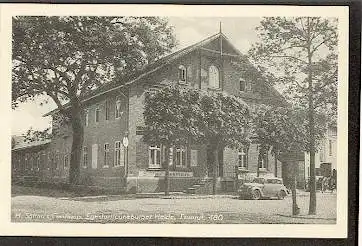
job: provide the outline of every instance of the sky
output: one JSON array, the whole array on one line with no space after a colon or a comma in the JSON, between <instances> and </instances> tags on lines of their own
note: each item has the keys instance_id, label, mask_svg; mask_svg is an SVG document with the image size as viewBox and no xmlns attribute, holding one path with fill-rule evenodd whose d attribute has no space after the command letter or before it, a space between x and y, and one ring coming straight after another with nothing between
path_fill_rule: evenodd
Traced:
<instances>
[{"instance_id":1,"label":"sky","mask_svg":"<svg viewBox=\"0 0 362 246\"><path fill-rule=\"evenodd\" d=\"M251 45L257 41L257 35L255 29L258 25L261 19L256 17L252 17L234 18L230 17L226 18L221 17L205 18L201 18L197 17L193 18L187 17L168 17L170 25L174 27L174 32L178 41L178 49L180 49L198 42L210 36L219 32L220 22L221 24L222 31L234 45L238 49L245 54L251 46ZM50 99L48 104L40 106L41 101L40 99L33 102L28 102L20 104L18 108L12 111L12 135L21 135L31 128L35 130L41 130L47 128L51 122L51 117L41 117L46 113L54 109L56 106Z\"/></svg>"}]
</instances>

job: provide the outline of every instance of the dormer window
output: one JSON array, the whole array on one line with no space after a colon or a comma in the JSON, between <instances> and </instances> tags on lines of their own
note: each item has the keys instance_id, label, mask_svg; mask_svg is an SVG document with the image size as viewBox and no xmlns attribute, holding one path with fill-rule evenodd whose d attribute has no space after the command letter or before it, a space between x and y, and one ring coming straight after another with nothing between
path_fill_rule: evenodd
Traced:
<instances>
[{"instance_id":1,"label":"dormer window","mask_svg":"<svg viewBox=\"0 0 362 246\"><path fill-rule=\"evenodd\" d=\"M185 71L187 71L185 66L181 65L179 67L179 82L182 83L186 83L187 72Z\"/></svg>"},{"instance_id":2,"label":"dormer window","mask_svg":"<svg viewBox=\"0 0 362 246\"><path fill-rule=\"evenodd\" d=\"M121 102L120 98L118 98L116 99L115 108L115 117L116 119L120 118L122 114L121 109Z\"/></svg>"},{"instance_id":3,"label":"dormer window","mask_svg":"<svg viewBox=\"0 0 362 246\"><path fill-rule=\"evenodd\" d=\"M240 82L240 91L245 92L246 92L247 86L247 84L245 80L244 79L240 79L239 84Z\"/></svg>"},{"instance_id":4,"label":"dormer window","mask_svg":"<svg viewBox=\"0 0 362 246\"><path fill-rule=\"evenodd\" d=\"M85 126L88 126L89 124L89 112L87 108L85 111Z\"/></svg>"},{"instance_id":5,"label":"dormer window","mask_svg":"<svg viewBox=\"0 0 362 246\"><path fill-rule=\"evenodd\" d=\"M220 82L219 71L217 67L213 65L212 64L209 68L209 86L212 88L220 88Z\"/></svg>"}]
</instances>

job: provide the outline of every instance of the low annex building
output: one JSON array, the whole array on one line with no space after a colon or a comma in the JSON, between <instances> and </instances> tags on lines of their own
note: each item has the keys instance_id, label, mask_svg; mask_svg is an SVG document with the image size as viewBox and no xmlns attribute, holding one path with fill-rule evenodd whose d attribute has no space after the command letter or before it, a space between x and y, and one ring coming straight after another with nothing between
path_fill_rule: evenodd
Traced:
<instances>
[{"instance_id":1,"label":"low annex building","mask_svg":"<svg viewBox=\"0 0 362 246\"><path fill-rule=\"evenodd\" d=\"M108 189L125 190L132 192L159 192L163 190L164 171L161 164L164 159L164 147L160 145L148 146L143 140L143 134L144 120L143 116L145 92L172 83L177 83L183 86L197 88L201 90L222 91L239 97L251 107L257 104L285 105L284 99L274 88L261 80L246 80L240 66L234 65L242 55L230 42L223 33L218 33L191 46L164 57L149 65L141 72L128 81L107 83L83 98L84 141L81 160L80 181L83 185ZM68 182L70 154L72 139L71 128L65 124L57 125L57 109L45 115L53 117L53 128L62 133L58 137L54 137L50 142L36 144L26 147L19 148L15 146L12 152L12 167L14 180L26 177L32 177L37 180L47 182ZM282 166L280 162L275 163L271 154L260 157L257 144L251 144L249 148L245 148L238 150L226 149L220 150L219 156L218 179L218 191L225 191L232 189L237 170L241 179L248 179L257 175L273 175L282 176ZM173 148L173 158L170 170L170 191L183 191L200 181L212 176L208 162L209 151L206 145L190 145ZM123 143L125 137L128 141L127 149Z\"/></svg>"}]
</instances>

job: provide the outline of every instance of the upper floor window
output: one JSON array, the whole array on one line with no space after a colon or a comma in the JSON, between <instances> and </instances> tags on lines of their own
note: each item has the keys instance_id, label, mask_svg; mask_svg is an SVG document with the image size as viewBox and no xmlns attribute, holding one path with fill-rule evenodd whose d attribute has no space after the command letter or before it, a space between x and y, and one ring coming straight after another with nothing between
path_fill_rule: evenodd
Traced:
<instances>
[{"instance_id":1,"label":"upper floor window","mask_svg":"<svg viewBox=\"0 0 362 246\"><path fill-rule=\"evenodd\" d=\"M212 88L220 88L220 80L219 71L217 67L213 65L212 64L209 68L209 86Z\"/></svg>"},{"instance_id":2,"label":"upper floor window","mask_svg":"<svg viewBox=\"0 0 362 246\"><path fill-rule=\"evenodd\" d=\"M330 140L328 141L329 147L329 156L332 156L333 147L332 144L332 140Z\"/></svg>"},{"instance_id":3,"label":"upper floor window","mask_svg":"<svg viewBox=\"0 0 362 246\"><path fill-rule=\"evenodd\" d=\"M181 65L179 67L179 81L182 83L186 83L187 71L185 66Z\"/></svg>"},{"instance_id":4,"label":"upper floor window","mask_svg":"<svg viewBox=\"0 0 362 246\"><path fill-rule=\"evenodd\" d=\"M98 106L95 110L95 122L98 123L100 119L100 109Z\"/></svg>"},{"instance_id":5,"label":"upper floor window","mask_svg":"<svg viewBox=\"0 0 362 246\"><path fill-rule=\"evenodd\" d=\"M86 108L85 113L85 126L88 126L89 122L89 112Z\"/></svg>"},{"instance_id":6,"label":"upper floor window","mask_svg":"<svg viewBox=\"0 0 362 246\"><path fill-rule=\"evenodd\" d=\"M106 100L105 105L105 120L109 120L110 116L110 104L109 100Z\"/></svg>"},{"instance_id":7,"label":"upper floor window","mask_svg":"<svg viewBox=\"0 0 362 246\"><path fill-rule=\"evenodd\" d=\"M116 119L120 118L122 114L121 111L121 101L118 97L116 100L115 109L115 117Z\"/></svg>"}]
</instances>

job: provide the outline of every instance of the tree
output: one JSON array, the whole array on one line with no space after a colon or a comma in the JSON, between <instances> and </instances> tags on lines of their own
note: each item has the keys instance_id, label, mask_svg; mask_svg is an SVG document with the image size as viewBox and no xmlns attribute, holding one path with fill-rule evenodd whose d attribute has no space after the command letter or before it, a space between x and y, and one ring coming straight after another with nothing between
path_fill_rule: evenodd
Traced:
<instances>
[{"instance_id":1,"label":"tree","mask_svg":"<svg viewBox=\"0 0 362 246\"><path fill-rule=\"evenodd\" d=\"M249 53L253 58L255 63L264 64L277 78L285 87L284 95L294 104L300 107L308 110L308 151L310 154L310 178L311 184L310 197L309 214L316 214L315 160L315 152L318 147L315 141L316 140L315 117L317 112L327 111L330 117L336 116L337 94L337 57L336 52L338 39L337 36L337 20L332 18L306 17L291 18L281 17L269 17L263 19L257 29L259 35L260 41L253 46Z\"/></svg>"},{"instance_id":2,"label":"tree","mask_svg":"<svg viewBox=\"0 0 362 246\"><path fill-rule=\"evenodd\" d=\"M202 113L198 104L200 100L200 95L198 91L193 89L184 89L180 87L171 85L156 91L146 93L145 100L145 108L144 112L145 128L144 140L151 145L161 145L165 146L165 159L163 163L163 166L165 170L165 195L169 195L169 170L171 155L170 148L177 146L184 146L191 141L199 142L202 135L202 133L198 119Z\"/></svg>"},{"instance_id":3,"label":"tree","mask_svg":"<svg viewBox=\"0 0 362 246\"><path fill-rule=\"evenodd\" d=\"M218 162L218 158L217 154L218 150L225 147L238 148L249 143L248 137L249 110L246 104L235 97L220 93L210 93L190 88L183 88L171 85L152 93L147 94L145 101L145 109L144 113L146 129L144 137L145 141L151 144L160 143L165 145L167 151L169 147L191 143L205 144L210 146L212 154L213 180L213 194L216 194L216 170ZM168 161L167 157L165 166L166 174L165 181L166 187L166 192L168 192Z\"/></svg>"},{"instance_id":4,"label":"tree","mask_svg":"<svg viewBox=\"0 0 362 246\"><path fill-rule=\"evenodd\" d=\"M223 150L226 146L233 149L240 149L244 146L248 146L250 144L249 133L249 109L247 105L237 97L223 93L215 93L211 92L211 94L207 94L202 97L200 103L201 112L203 112L201 117L203 137L204 141L210 148L210 152L213 153L210 160L212 164L213 182L213 194L216 195L216 187L217 171L219 156L218 157L219 150Z\"/></svg>"},{"instance_id":5,"label":"tree","mask_svg":"<svg viewBox=\"0 0 362 246\"><path fill-rule=\"evenodd\" d=\"M296 155L307 150L309 144L307 126L308 124L306 111L300 108L284 107L277 107L262 105L257 106L252 115L253 137L255 142L265 147L266 151L270 149L274 154L275 162L279 159L286 161L291 165L292 175L292 181L291 185L293 201L292 211L294 215L298 214L299 209L297 205L296 196L296 174L297 170ZM323 137L325 129L323 127L325 121L321 121L319 115L317 116L316 139L319 142Z\"/></svg>"},{"instance_id":6,"label":"tree","mask_svg":"<svg viewBox=\"0 0 362 246\"><path fill-rule=\"evenodd\" d=\"M71 123L72 135L72 141L69 182L74 185L78 182L80 157L83 140L82 107L84 98L93 90L106 83L118 83L141 69L147 64L156 60L174 47L175 41L172 30L168 25L166 20L154 17L86 17L64 16L39 17L23 16L13 18L13 45L12 104L15 108L18 102L23 102L39 96L43 96L45 103L49 98L55 102L60 114Z\"/></svg>"}]
</instances>

